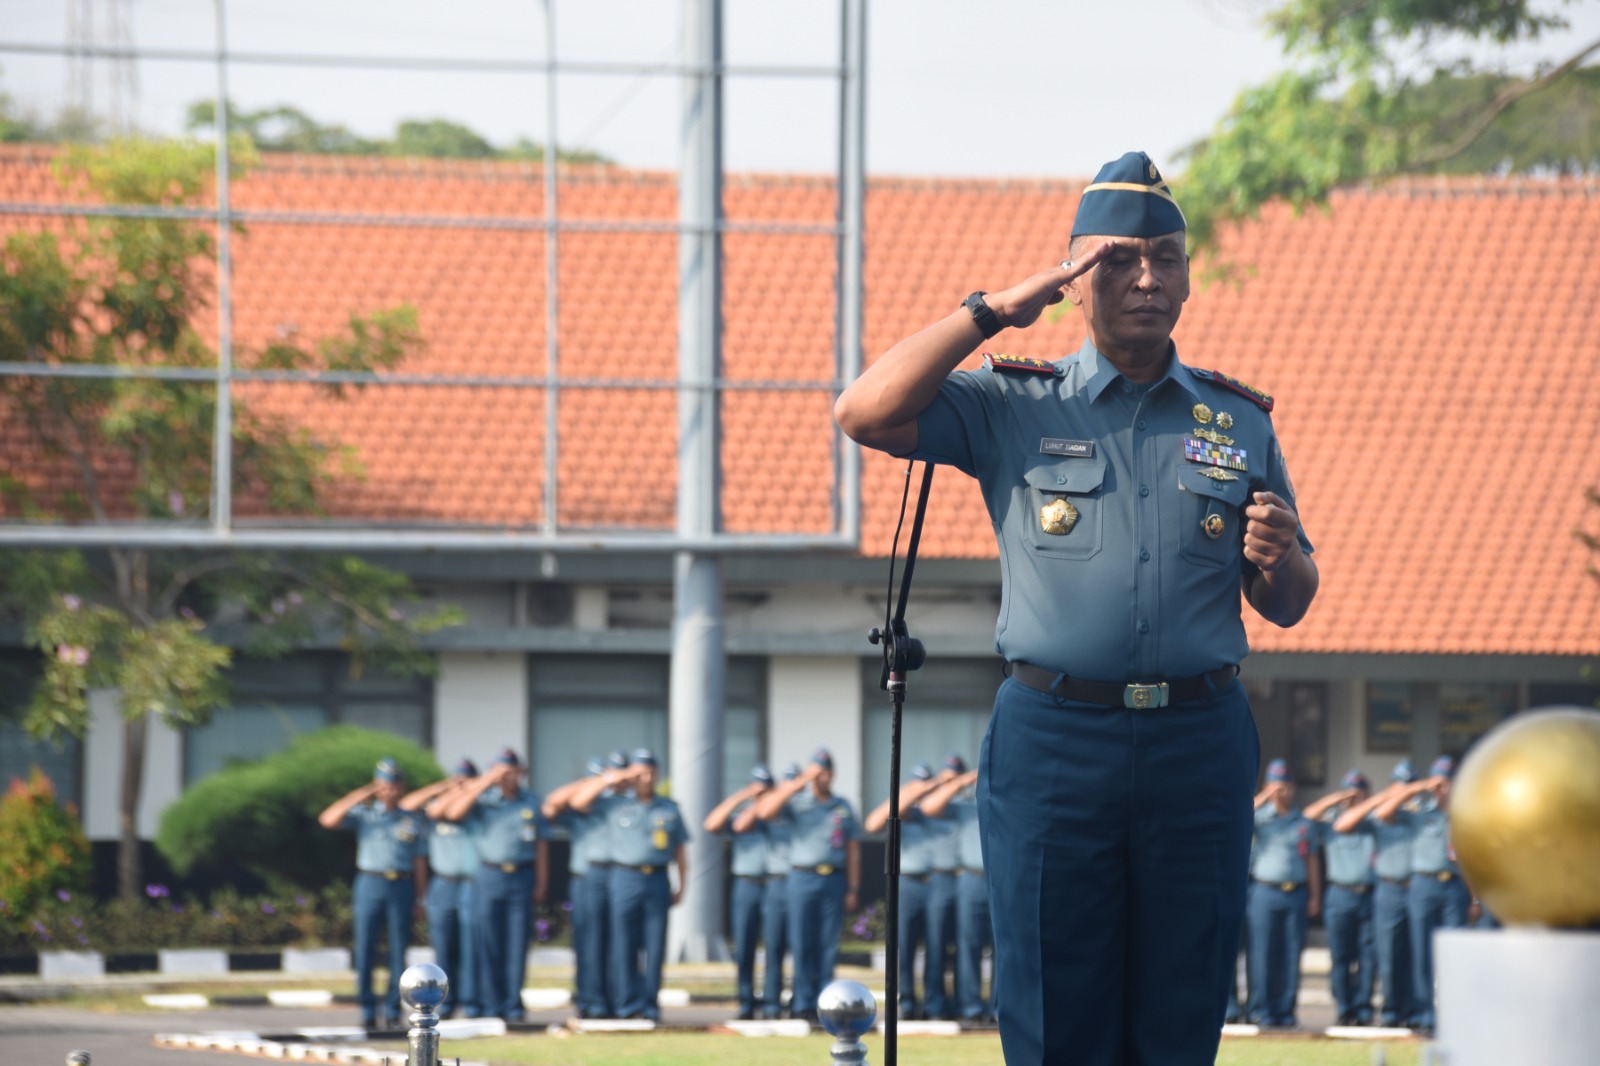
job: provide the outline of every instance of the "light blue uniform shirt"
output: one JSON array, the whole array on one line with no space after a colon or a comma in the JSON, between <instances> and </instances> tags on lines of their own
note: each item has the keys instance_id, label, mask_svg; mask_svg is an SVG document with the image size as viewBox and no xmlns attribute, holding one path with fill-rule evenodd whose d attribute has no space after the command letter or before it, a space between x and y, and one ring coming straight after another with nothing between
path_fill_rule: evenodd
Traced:
<instances>
[{"instance_id":1,"label":"light blue uniform shirt","mask_svg":"<svg viewBox=\"0 0 1600 1066\"><path fill-rule=\"evenodd\" d=\"M1240 576L1255 570L1242 556L1243 509L1253 491L1272 490L1293 509L1294 495L1269 414L1248 397L1173 358L1165 375L1144 390L1130 383L1087 340L1079 353L1058 363L1054 374L984 369L952 373L918 421L918 446L912 457L949 464L978 479L999 542L1003 591L995 642L1001 656L1087 679L1107 681L1190 677L1241 661L1249 651L1240 611ZM1186 443L1198 428L1224 435L1243 453L1244 470L1225 470L1237 480L1215 480L1204 474L1221 466L1186 460ZM1079 513L1070 531L1058 536L1043 531L1041 510L1061 499ZM1202 402L1213 413L1203 425L1194 410ZM1302 531L1301 548L1313 550Z\"/></svg>"},{"instance_id":2,"label":"light blue uniform shirt","mask_svg":"<svg viewBox=\"0 0 1600 1066\"><path fill-rule=\"evenodd\" d=\"M974 796L967 794L953 800L947 809L959 824L958 845L959 866L964 869L980 870L984 868L977 802Z\"/></svg>"},{"instance_id":3,"label":"light blue uniform shirt","mask_svg":"<svg viewBox=\"0 0 1600 1066\"><path fill-rule=\"evenodd\" d=\"M1378 877L1392 881L1402 881L1408 879L1412 873L1411 856L1414 831L1411 825L1399 813L1393 822L1384 822L1369 814L1363 821L1363 827L1371 827L1376 845L1375 869Z\"/></svg>"},{"instance_id":4,"label":"light blue uniform shirt","mask_svg":"<svg viewBox=\"0 0 1600 1066\"><path fill-rule=\"evenodd\" d=\"M789 873L791 865L790 857L792 830L791 824L781 818L764 823L767 848L767 871L769 876L785 876Z\"/></svg>"},{"instance_id":5,"label":"light blue uniform shirt","mask_svg":"<svg viewBox=\"0 0 1600 1066\"><path fill-rule=\"evenodd\" d=\"M410 874L415 856L426 853L421 851L425 828L422 819L412 812L387 808L380 803L370 801L359 804L346 813L339 827L355 831L357 839L357 869L368 872L400 871Z\"/></svg>"},{"instance_id":6,"label":"light blue uniform shirt","mask_svg":"<svg viewBox=\"0 0 1600 1066\"><path fill-rule=\"evenodd\" d=\"M809 788L791 798L784 806L781 818L789 823L791 828L790 863L796 867L832 866L835 870L843 870L847 857L847 844L859 838L859 824L849 802L836 794L820 802Z\"/></svg>"},{"instance_id":7,"label":"light blue uniform shirt","mask_svg":"<svg viewBox=\"0 0 1600 1066\"><path fill-rule=\"evenodd\" d=\"M467 822L477 844L481 862L496 864L521 864L533 862L537 856L537 842L550 828L540 811L540 797L527 789L520 789L512 796L506 797L498 786L492 786L481 795L475 804Z\"/></svg>"},{"instance_id":8,"label":"light blue uniform shirt","mask_svg":"<svg viewBox=\"0 0 1600 1066\"><path fill-rule=\"evenodd\" d=\"M752 800L746 800L737 806L730 816L723 834L732 841L731 873L736 877L766 877L768 869L768 844L765 824L757 820L748 831L741 833L733 830L732 825L752 804Z\"/></svg>"},{"instance_id":9,"label":"light blue uniform shirt","mask_svg":"<svg viewBox=\"0 0 1600 1066\"><path fill-rule=\"evenodd\" d=\"M427 842L431 869L435 874L451 877L473 876L481 862L473 836L465 825L446 821L430 821L431 830Z\"/></svg>"},{"instance_id":10,"label":"light blue uniform shirt","mask_svg":"<svg viewBox=\"0 0 1600 1066\"><path fill-rule=\"evenodd\" d=\"M1376 848L1376 837L1369 825L1359 825L1350 833L1339 833L1334 831L1331 824L1338 812L1330 812L1326 819L1317 826L1326 857L1328 881L1343 885L1372 885L1376 878L1374 867Z\"/></svg>"},{"instance_id":11,"label":"light blue uniform shirt","mask_svg":"<svg viewBox=\"0 0 1600 1066\"><path fill-rule=\"evenodd\" d=\"M1274 804L1269 802L1256 810L1254 836L1256 845L1251 862L1251 876L1261 882L1303 884L1307 879L1306 861L1309 854L1313 830L1312 825L1297 809L1280 814Z\"/></svg>"},{"instance_id":12,"label":"light blue uniform shirt","mask_svg":"<svg viewBox=\"0 0 1600 1066\"><path fill-rule=\"evenodd\" d=\"M927 818L931 864L934 871L947 873L957 870L961 865L959 850L960 824L953 810L954 800L939 818Z\"/></svg>"},{"instance_id":13,"label":"light blue uniform shirt","mask_svg":"<svg viewBox=\"0 0 1600 1066\"><path fill-rule=\"evenodd\" d=\"M1417 810L1409 812L1402 809L1395 820L1408 822L1414 832L1411 855L1413 872L1431 875L1444 871L1459 873L1450 844L1449 835L1449 813L1439 807L1435 798L1429 795L1422 798Z\"/></svg>"},{"instance_id":14,"label":"light blue uniform shirt","mask_svg":"<svg viewBox=\"0 0 1600 1066\"><path fill-rule=\"evenodd\" d=\"M604 816L593 810L583 813L567 808L555 820L555 824L568 829L570 844L568 868L571 874L581 876L587 874L594 863L609 862L609 835Z\"/></svg>"},{"instance_id":15,"label":"light blue uniform shirt","mask_svg":"<svg viewBox=\"0 0 1600 1066\"><path fill-rule=\"evenodd\" d=\"M657 794L644 802L631 792L601 797L593 809L603 812L607 820L609 843L613 862L629 866L664 866L674 859L678 846L691 839L676 802Z\"/></svg>"},{"instance_id":16,"label":"light blue uniform shirt","mask_svg":"<svg viewBox=\"0 0 1600 1066\"><path fill-rule=\"evenodd\" d=\"M901 819L901 847L900 872L905 875L922 876L932 872L932 853L929 826L930 822L918 807L912 806Z\"/></svg>"}]
</instances>

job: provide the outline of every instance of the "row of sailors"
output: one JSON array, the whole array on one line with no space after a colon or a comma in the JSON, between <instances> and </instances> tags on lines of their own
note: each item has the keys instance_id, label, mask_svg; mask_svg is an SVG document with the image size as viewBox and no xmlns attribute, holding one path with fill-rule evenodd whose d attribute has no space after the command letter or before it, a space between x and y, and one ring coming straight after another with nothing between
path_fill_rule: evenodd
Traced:
<instances>
[{"instance_id":1,"label":"row of sailors","mask_svg":"<svg viewBox=\"0 0 1600 1066\"><path fill-rule=\"evenodd\" d=\"M1494 922L1477 906L1457 864L1449 835L1449 802L1455 763L1442 755L1420 781L1408 759L1397 763L1388 786L1374 794L1365 775L1355 769L1346 774L1339 789L1300 810L1293 806L1295 783L1287 761L1275 758L1269 765L1258 796L1242 949L1246 960L1246 995L1228 1005L1227 1020L1277 1028L1295 1028L1300 961L1308 920L1323 914L1332 964L1330 983L1340 1025L1381 1025L1432 1031L1434 1024L1432 935L1436 929L1463 927L1476 920ZM1381 1010L1374 1010L1374 990L1381 983Z\"/></svg>"}]
</instances>

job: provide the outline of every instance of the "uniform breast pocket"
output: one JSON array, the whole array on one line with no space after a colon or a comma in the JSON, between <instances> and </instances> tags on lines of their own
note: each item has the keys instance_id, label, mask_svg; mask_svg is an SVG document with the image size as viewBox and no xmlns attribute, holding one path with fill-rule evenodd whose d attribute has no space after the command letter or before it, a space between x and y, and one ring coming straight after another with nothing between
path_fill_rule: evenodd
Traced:
<instances>
[{"instance_id":1,"label":"uniform breast pocket","mask_svg":"<svg viewBox=\"0 0 1600 1066\"><path fill-rule=\"evenodd\" d=\"M1207 567L1220 568L1234 564L1241 555L1244 517L1243 512L1249 486L1242 480L1216 480L1204 472L1217 468L1194 466L1180 470L1181 555L1184 559Z\"/></svg>"},{"instance_id":2,"label":"uniform breast pocket","mask_svg":"<svg viewBox=\"0 0 1600 1066\"><path fill-rule=\"evenodd\" d=\"M1106 470L1106 460L1073 458L1038 463L1025 472L1026 512L1023 517L1028 526L1028 543L1036 554L1075 560L1089 559L1101 549L1103 530L1103 493Z\"/></svg>"}]
</instances>

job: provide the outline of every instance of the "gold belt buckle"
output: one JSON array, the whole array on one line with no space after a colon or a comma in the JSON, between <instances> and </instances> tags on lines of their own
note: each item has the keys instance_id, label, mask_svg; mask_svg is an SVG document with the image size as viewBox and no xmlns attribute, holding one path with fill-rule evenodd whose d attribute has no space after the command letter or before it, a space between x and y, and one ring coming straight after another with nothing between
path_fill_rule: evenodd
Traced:
<instances>
[{"instance_id":1,"label":"gold belt buckle","mask_svg":"<svg viewBox=\"0 0 1600 1066\"><path fill-rule=\"evenodd\" d=\"M829 876L834 872L834 868L830 865L826 864L816 866L816 874L823 876Z\"/></svg>"},{"instance_id":2,"label":"gold belt buckle","mask_svg":"<svg viewBox=\"0 0 1600 1066\"><path fill-rule=\"evenodd\" d=\"M1297 886L1296 883L1284 881L1280 885L1281 890L1285 892L1293 892Z\"/></svg>"},{"instance_id":3,"label":"gold belt buckle","mask_svg":"<svg viewBox=\"0 0 1600 1066\"><path fill-rule=\"evenodd\" d=\"M1441 870L1435 875L1440 882L1447 882L1451 880L1453 875L1449 870Z\"/></svg>"},{"instance_id":4,"label":"gold belt buckle","mask_svg":"<svg viewBox=\"0 0 1600 1066\"><path fill-rule=\"evenodd\" d=\"M499 869L504 873L510 874L516 872L517 868L517 863L499 863Z\"/></svg>"},{"instance_id":5,"label":"gold belt buckle","mask_svg":"<svg viewBox=\"0 0 1600 1066\"><path fill-rule=\"evenodd\" d=\"M656 867L652 865L643 865L639 867L640 872L645 875L649 875L655 873Z\"/></svg>"},{"instance_id":6,"label":"gold belt buckle","mask_svg":"<svg viewBox=\"0 0 1600 1066\"><path fill-rule=\"evenodd\" d=\"M383 874L384 878L389 881L397 881L399 878L399 872L392 870L386 870Z\"/></svg>"},{"instance_id":7,"label":"gold belt buckle","mask_svg":"<svg viewBox=\"0 0 1600 1066\"><path fill-rule=\"evenodd\" d=\"M1167 707L1169 694L1167 682L1151 684L1135 683L1126 685L1124 691L1124 707L1130 709L1142 709Z\"/></svg>"}]
</instances>

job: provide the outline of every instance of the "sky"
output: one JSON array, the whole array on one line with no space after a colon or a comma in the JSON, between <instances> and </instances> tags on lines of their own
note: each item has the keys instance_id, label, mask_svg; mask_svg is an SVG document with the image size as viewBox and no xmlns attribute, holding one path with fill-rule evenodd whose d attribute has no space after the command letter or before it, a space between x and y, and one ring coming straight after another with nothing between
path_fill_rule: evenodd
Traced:
<instances>
[{"instance_id":1,"label":"sky","mask_svg":"<svg viewBox=\"0 0 1600 1066\"><path fill-rule=\"evenodd\" d=\"M1209 132L1239 91L1285 66L1281 48L1260 27L1269 0L1100 0L869 0L866 167L872 174L1084 178L1129 149L1146 150L1170 173L1181 172L1176 153ZM541 60L549 52L543 0L226 0L227 40L232 51ZM288 104L367 136L388 136L400 119L441 117L465 124L500 144L524 136L547 143L546 80L542 74L363 70L237 64L229 65L230 96L244 109ZM831 79L745 76L728 79L725 103L725 164L733 171L829 172L837 165L837 86ZM669 76L571 74L558 80L557 141L566 148L595 150L629 167L675 169L680 86ZM560 59L659 62L682 57L678 0L553 0L556 54ZM725 49L734 65L836 63L840 20L837 0L725 0ZM215 94L213 64L145 59L135 63L137 127L151 133L178 134L189 103ZM217 37L214 0L123 0L136 47L213 49ZM0 43L65 43L69 7L87 2L95 6L102 41L112 0L0 0ZM53 114L68 96L68 60L0 51L0 89L36 113ZM1600 35L1600 1L1583 0L1563 8L1574 29L1504 56L1514 69L1567 53ZM95 102L108 102L112 64L94 63Z\"/></svg>"}]
</instances>

